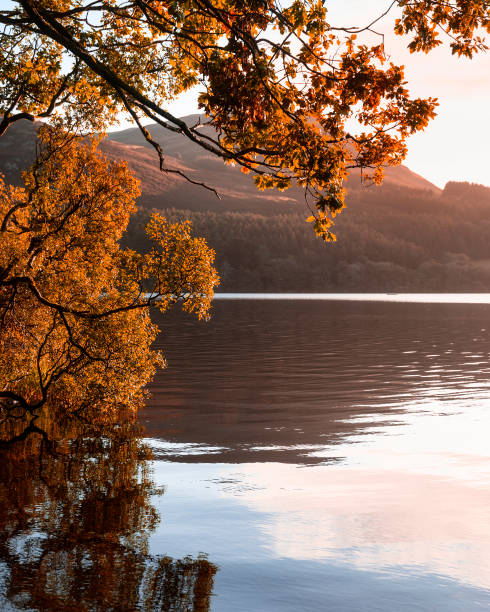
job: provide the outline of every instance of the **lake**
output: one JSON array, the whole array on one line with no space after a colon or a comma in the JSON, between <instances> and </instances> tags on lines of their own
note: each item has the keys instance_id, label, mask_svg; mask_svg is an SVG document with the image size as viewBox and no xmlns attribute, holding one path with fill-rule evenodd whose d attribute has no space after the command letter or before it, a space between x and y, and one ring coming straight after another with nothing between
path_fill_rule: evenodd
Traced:
<instances>
[{"instance_id":1,"label":"lake","mask_svg":"<svg viewBox=\"0 0 490 612\"><path fill-rule=\"evenodd\" d=\"M26 463L25 454L0 467L0 519L4 534L0 542L0 610L163 610L171 612L405 612L470 612L490 609L490 296L338 296L266 296L220 296L214 302L210 322L198 322L179 312L157 319L163 329L156 344L163 349L169 368L158 373L150 389L152 395L138 417L145 430L140 444L102 437L98 448L87 435L84 445L71 443L62 454L43 453L40 462ZM153 450L152 460L144 454L145 445Z\"/></svg>"},{"instance_id":2,"label":"lake","mask_svg":"<svg viewBox=\"0 0 490 612\"><path fill-rule=\"evenodd\" d=\"M154 500L162 519L150 543L153 550L178 558L203 554L216 566L211 611L307 611L481 610L490 608L490 304L478 303L388 302L401 297L385 296L384 301L270 299L216 299L210 323L197 323L181 315L162 322L161 341L169 366L152 384L152 397L141 417L155 455L154 477L166 493Z\"/></svg>"}]
</instances>

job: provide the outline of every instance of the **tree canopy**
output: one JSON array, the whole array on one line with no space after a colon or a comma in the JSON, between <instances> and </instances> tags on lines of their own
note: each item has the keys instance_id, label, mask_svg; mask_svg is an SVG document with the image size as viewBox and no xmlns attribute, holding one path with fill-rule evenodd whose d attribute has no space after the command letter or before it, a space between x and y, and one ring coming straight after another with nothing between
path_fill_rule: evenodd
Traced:
<instances>
[{"instance_id":1,"label":"tree canopy","mask_svg":"<svg viewBox=\"0 0 490 612\"><path fill-rule=\"evenodd\" d=\"M0 408L13 416L20 411L35 415L37 410L56 401L67 412L79 412L95 405L106 411L125 405L137 408L142 397L142 389L163 357L150 349L157 329L149 319L148 306L153 304L163 312L177 302L200 318L206 316L218 277L212 265L214 253L202 239L191 237L189 222L171 224L159 215L152 216L146 231L154 247L144 255L120 247L119 241L127 226L138 190L137 183L124 164L111 163L102 156L94 139L85 140L56 128L41 129L38 155L31 169L24 173L24 188L16 188L0 182L0 371L3 375L0 390Z\"/></svg>"},{"instance_id":2,"label":"tree canopy","mask_svg":"<svg viewBox=\"0 0 490 612\"><path fill-rule=\"evenodd\" d=\"M361 27L338 27L329 23L328 3L317 0L294 0L283 7L273 0L91 0L13 0L0 14L4 29L0 36L1 131L18 118L45 117L57 113L89 130L103 130L122 110L135 121L158 152L162 171L181 172L165 165L164 143L155 143L141 122L149 118L252 174L259 188L286 188L295 182L304 187L316 233L327 240L336 239L331 230L332 219L344 206L343 182L349 169L358 167L375 182L381 181L383 166L401 163L406 153L406 137L424 128L435 113L436 100L410 97L402 68L389 61L381 39L373 46L356 37L374 29L374 23ZM485 49L484 33L490 31L490 10L487 0L394 0L386 8L396 11L395 32L410 35L410 50L427 52L441 43L441 33L448 38L453 53L468 56ZM200 106L206 116L203 122L190 126L164 109L167 102L197 84L201 84ZM216 136L210 136L203 123L216 129Z\"/></svg>"}]
</instances>

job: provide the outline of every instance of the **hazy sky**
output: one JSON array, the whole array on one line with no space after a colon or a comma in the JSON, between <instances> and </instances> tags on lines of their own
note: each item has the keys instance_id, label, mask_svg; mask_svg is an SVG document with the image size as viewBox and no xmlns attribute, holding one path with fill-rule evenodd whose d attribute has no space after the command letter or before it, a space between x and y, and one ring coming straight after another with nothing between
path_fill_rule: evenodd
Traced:
<instances>
[{"instance_id":1,"label":"hazy sky","mask_svg":"<svg viewBox=\"0 0 490 612\"><path fill-rule=\"evenodd\" d=\"M448 43L429 54L410 54L406 48L407 40L394 35L392 30L395 17L394 11L374 26L385 34L386 51L393 63L404 65L409 88L413 95L424 97L438 97L440 105L437 110L438 115L425 131L414 136L408 142L408 155L404 164L442 188L448 180L467 181L490 185L490 53L477 55L473 60L463 59L452 56ZM328 18L331 24L336 26L353 25L365 25L381 13L390 4L385 0L327 0L326 5L329 9ZM189 94L169 107L171 111L181 116L197 111L196 96Z\"/></svg>"},{"instance_id":2,"label":"hazy sky","mask_svg":"<svg viewBox=\"0 0 490 612\"><path fill-rule=\"evenodd\" d=\"M405 65L410 90L417 96L433 96L439 98L438 117L433 120L425 131L411 138L408 144L409 152L405 164L441 187L449 180L470 181L490 185L490 157L489 153L490 127L490 53L478 55L472 60L453 57L447 44L428 54L410 54L406 47L406 40L394 35L392 31L394 15L389 14L378 26L385 34L386 49L394 63ZM334 18L356 14L361 20L370 14L374 14L388 4L385 0L331 0L331 16L337 6Z\"/></svg>"}]
</instances>

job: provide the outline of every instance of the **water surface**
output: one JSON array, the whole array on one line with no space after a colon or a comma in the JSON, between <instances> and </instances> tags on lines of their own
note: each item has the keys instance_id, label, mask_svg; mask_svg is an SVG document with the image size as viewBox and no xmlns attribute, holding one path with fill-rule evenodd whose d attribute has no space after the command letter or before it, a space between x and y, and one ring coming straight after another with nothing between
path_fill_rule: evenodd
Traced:
<instances>
[{"instance_id":1,"label":"water surface","mask_svg":"<svg viewBox=\"0 0 490 612\"><path fill-rule=\"evenodd\" d=\"M202 553L217 567L211 604L211 611L394 610L478 610L490 608L490 413L490 308L489 304L392 303L380 301L273 300L216 300L211 321L201 325L179 315L166 321L160 340L170 366L152 385L153 396L141 417L155 455L155 477L166 493L155 501L163 520L151 541L151 549L177 557Z\"/></svg>"},{"instance_id":2,"label":"water surface","mask_svg":"<svg viewBox=\"0 0 490 612\"><path fill-rule=\"evenodd\" d=\"M204 324L178 312L159 320L163 330L157 341L168 361L168 369L159 373L151 387L152 396L139 416L145 431L143 439L133 419L91 423L38 420L45 434L0 442L0 610L206 612L419 612L470 612L490 609L490 295L425 296L302 296L266 296L226 296L215 301L211 320Z\"/></svg>"}]
</instances>

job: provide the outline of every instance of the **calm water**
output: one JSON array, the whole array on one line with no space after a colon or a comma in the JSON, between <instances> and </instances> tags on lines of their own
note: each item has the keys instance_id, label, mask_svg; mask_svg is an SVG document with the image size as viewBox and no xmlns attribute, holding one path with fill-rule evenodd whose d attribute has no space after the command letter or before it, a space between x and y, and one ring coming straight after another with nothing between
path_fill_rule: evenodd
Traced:
<instances>
[{"instance_id":1,"label":"calm water","mask_svg":"<svg viewBox=\"0 0 490 612\"><path fill-rule=\"evenodd\" d=\"M210 323L199 323L178 313L160 321L163 331L158 341L170 366L156 377L148 405L140 414L146 439L128 444L126 437L101 437L99 447L90 436L54 455L46 452L33 462L25 449L12 460L0 460L0 610L161 610L176 612L328 612L469 611L490 609L490 306L488 297L472 298L473 303L431 303L428 297L407 303L395 295L369 301L273 299L217 299ZM154 460L145 459L145 443L153 450Z\"/></svg>"},{"instance_id":2,"label":"calm water","mask_svg":"<svg viewBox=\"0 0 490 612\"><path fill-rule=\"evenodd\" d=\"M167 490L155 502L163 519L151 541L152 549L179 558L204 552L216 566L211 611L238 611L383 610L464 611L490 609L490 305L454 304L250 300L216 301L211 322L201 325L179 316L169 321L160 339L170 366L152 385L153 397L141 417L156 455L155 478Z\"/></svg>"}]
</instances>

